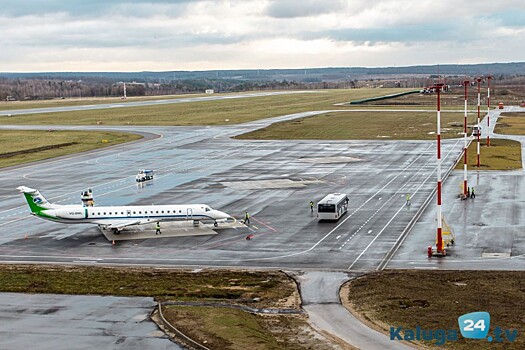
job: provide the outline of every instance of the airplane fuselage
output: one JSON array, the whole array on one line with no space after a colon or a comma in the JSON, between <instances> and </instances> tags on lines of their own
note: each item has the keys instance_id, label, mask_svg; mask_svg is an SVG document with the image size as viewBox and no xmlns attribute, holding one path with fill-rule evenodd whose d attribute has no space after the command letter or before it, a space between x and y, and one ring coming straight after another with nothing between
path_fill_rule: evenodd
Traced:
<instances>
[{"instance_id":1,"label":"airplane fuselage","mask_svg":"<svg viewBox=\"0 0 525 350\"><path fill-rule=\"evenodd\" d=\"M44 210L36 215L45 219L65 223L88 223L97 224L103 226L104 220L112 221L119 220L135 220L143 222L192 220L201 221L214 221L228 219L229 215L213 209L206 205L194 204L190 205L160 205L138 206L112 206L86 207L78 205L68 205Z\"/></svg>"},{"instance_id":2,"label":"airplane fuselage","mask_svg":"<svg viewBox=\"0 0 525 350\"><path fill-rule=\"evenodd\" d=\"M151 222L191 220L196 221L212 221L216 227L218 223L231 219L236 220L227 214L218 210L212 209L209 205L201 204L159 205L125 206L98 206L94 207L78 205L61 205L49 203L39 191L25 186L20 186L16 189L23 193L28 204L32 214L40 218L61 223L76 224L95 224L104 229L108 228L117 232L128 226L147 224Z\"/></svg>"}]
</instances>

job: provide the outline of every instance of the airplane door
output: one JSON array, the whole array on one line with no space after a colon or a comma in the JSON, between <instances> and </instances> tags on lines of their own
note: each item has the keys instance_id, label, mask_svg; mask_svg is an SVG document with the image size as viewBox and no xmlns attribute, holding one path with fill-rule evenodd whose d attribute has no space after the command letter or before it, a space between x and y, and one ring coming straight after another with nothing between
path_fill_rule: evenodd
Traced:
<instances>
[{"instance_id":1,"label":"airplane door","mask_svg":"<svg viewBox=\"0 0 525 350\"><path fill-rule=\"evenodd\" d=\"M187 219L192 219L193 215L193 212L191 208L188 208L187 211Z\"/></svg>"},{"instance_id":2,"label":"airplane door","mask_svg":"<svg viewBox=\"0 0 525 350\"><path fill-rule=\"evenodd\" d=\"M127 210L127 217L131 217L131 210Z\"/></svg>"}]
</instances>

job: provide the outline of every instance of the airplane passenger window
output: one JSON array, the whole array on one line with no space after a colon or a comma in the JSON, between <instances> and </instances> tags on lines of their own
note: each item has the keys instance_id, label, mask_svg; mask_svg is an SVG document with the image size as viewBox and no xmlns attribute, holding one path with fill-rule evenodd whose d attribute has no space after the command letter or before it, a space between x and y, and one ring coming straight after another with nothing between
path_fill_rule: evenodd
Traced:
<instances>
[{"instance_id":1,"label":"airplane passenger window","mask_svg":"<svg viewBox=\"0 0 525 350\"><path fill-rule=\"evenodd\" d=\"M167 213L170 213L170 210L168 210Z\"/></svg>"},{"instance_id":2,"label":"airplane passenger window","mask_svg":"<svg viewBox=\"0 0 525 350\"><path fill-rule=\"evenodd\" d=\"M179 210L179 213L181 213L181 210Z\"/></svg>"},{"instance_id":3,"label":"airplane passenger window","mask_svg":"<svg viewBox=\"0 0 525 350\"><path fill-rule=\"evenodd\" d=\"M106 215L106 212L102 213L105 215Z\"/></svg>"},{"instance_id":4,"label":"airplane passenger window","mask_svg":"<svg viewBox=\"0 0 525 350\"><path fill-rule=\"evenodd\" d=\"M139 214L142 214L141 210L140 212L139 210Z\"/></svg>"},{"instance_id":5,"label":"airplane passenger window","mask_svg":"<svg viewBox=\"0 0 525 350\"><path fill-rule=\"evenodd\" d=\"M164 211L161 211L161 213L164 213Z\"/></svg>"},{"instance_id":6,"label":"airplane passenger window","mask_svg":"<svg viewBox=\"0 0 525 350\"><path fill-rule=\"evenodd\" d=\"M133 214L136 214L135 210L134 212L133 210Z\"/></svg>"}]
</instances>

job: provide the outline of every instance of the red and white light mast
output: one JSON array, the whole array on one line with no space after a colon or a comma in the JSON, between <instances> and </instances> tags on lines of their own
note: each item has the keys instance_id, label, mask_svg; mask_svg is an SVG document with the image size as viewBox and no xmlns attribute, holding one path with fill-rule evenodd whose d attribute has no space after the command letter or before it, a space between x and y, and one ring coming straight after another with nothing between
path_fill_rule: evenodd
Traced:
<instances>
[{"instance_id":1,"label":"red and white light mast","mask_svg":"<svg viewBox=\"0 0 525 350\"><path fill-rule=\"evenodd\" d=\"M463 187L465 197L467 194L467 166L468 162L467 153L468 140L467 117L467 108L468 90L467 90L470 83L467 79L463 82L464 86L464 182Z\"/></svg>"},{"instance_id":2,"label":"red and white light mast","mask_svg":"<svg viewBox=\"0 0 525 350\"><path fill-rule=\"evenodd\" d=\"M481 78L477 78L477 89L478 93L477 106L477 124L478 128L477 137L477 166L479 169L480 165L480 136L481 132L480 117L480 107L481 99L480 94Z\"/></svg>"},{"instance_id":3,"label":"red and white light mast","mask_svg":"<svg viewBox=\"0 0 525 350\"><path fill-rule=\"evenodd\" d=\"M490 146L489 127L490 125L490 82L493 77L494 76L488 75L490 76L487 76L488 87L487 102L487 146Z\"/></svg>"},{"instance_id":4,"label":"red and white light mast","mask_svg":"<svg viewBox=\"0 0 525 350\"><path fill-rule=\"evenodd\" d=\"M441 135L440 100L440 93L442 88L444 84L440 83L434 85L434 89L436 90L437 94L437 236L436 251L437 255L445 255L443 244L442 235L442 220L441 203L442 205L441 196L442 189L441 166Z\"/></svg>"}]
</instances>

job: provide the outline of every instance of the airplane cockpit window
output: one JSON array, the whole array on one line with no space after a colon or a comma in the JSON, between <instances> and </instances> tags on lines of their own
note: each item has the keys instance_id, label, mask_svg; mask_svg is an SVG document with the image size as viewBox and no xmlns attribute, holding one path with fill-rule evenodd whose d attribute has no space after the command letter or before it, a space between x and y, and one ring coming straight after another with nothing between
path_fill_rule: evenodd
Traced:
<instances>
[{"instance_id":1,"label":"airplane cockpit window","mask_svg":"<svg viewBox=\"0 0 525 350\"><path fill-rule=\"evenodd\" d=\"M211 209L210 207L205 207L205 211L207 212L212 210Z\"/></svg>"}]
</instances>

